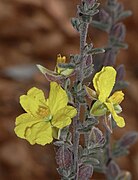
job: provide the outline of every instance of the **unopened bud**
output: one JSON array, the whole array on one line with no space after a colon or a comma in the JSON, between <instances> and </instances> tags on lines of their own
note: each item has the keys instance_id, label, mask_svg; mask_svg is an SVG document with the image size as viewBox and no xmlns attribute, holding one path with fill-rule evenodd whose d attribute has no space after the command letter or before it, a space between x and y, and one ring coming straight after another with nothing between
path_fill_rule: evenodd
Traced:
<instances>
[{"instance_id":1,"label":"unopened bud","mask_svg":"<svg viewBox=\"0 0 138 180\"><path fill-rule=\"evenodd\" d=\"M73 160L72 156L72 153L67 147L63 146L61 146L56 153L56 161L57 163L60 168L69 168L70 167L72 163L72 158Z\"/></svg>"},{"instance_id":2,"label":"unopened bud","mask_svg":"<svg viewBox=\"0 0 138 180\"><path fill-rule=\"evenodd\" d=\"M103 9L101 9L99 13L99 17L101 22L106 23L110 23L111 21L111 19L108 13Z\"/></svg>"},{"instance_id":3,"label":"unopened bud","mask_svg":"<svg viewBox=\"0 0 138 180\"><path fill-rule=\"evenodd\" d=\"M83 2L86 2L89 6L93 6L94 4L95 2L96 4L96 0L83 0Z\"/></svg>"},{"instance_id":4,"label":"unopened bud","mask_svg":"<svg viewBox=\"0 0 138 180\"><path fill-rule=\"evenodd\" d=\"M123 64L122 64L118 66L116 70L117 71L117 75L116 80L118 81L122 81L124 79L125 73L125 68Z\"/></svg>"},{"instance_id":5,"label":"unopened bud","mask_svg":"<svg viewBox=\"0 0 138 180\"><path fill-rule=\"evenodd\" d=\"M130 132L126 134L119 140L118 144L124 148L128 148L136 142L138 138L138 133L134 131L135 132Z\"/></svg>"},{"instance_id":6,"label":"unopened bud","mask_svg":"<svg viewBox=\"0 0 138 180\"><path fill-rule=\"evenodd\" d=\"M92 177L93 171L93 167L90 165L81 165L79 168L79 180L90 179Z\"/></svg>"},{"instance_id":7,"label":"unopened bud","mask_svg":"<svg viewBox=\"0 0 138 180\"><path fill-rule=\"evenodd\" d=\"M109 51L106 51L103 58L104 58L103 61L103 65L106 66L114 66L116 58L116 52L112 50L107 50Z\"/></svg>"},{"instance_id":8,"label":"unopened bud","mask_svg":"<svg viewBox=\"0 0 138 180\"><path fill-rule=\"evenodd\" d=\"M122 3L118 3L117 9L117 13L120 14L122 11L123 13L124 7Z\"/></svg>"},{"instance_id":9,"label":"unopened bud","mask_svg":"<svg viewBox=\"0 0 138 180\"><path fill-rule=\"evenodd\" d=\"M90 133L89 138L89 143L91 144L92 143L100 145L103 145L105 143L105 139L103 135L102 131L99 130L99 128L93 127Z\"/></svg>"},{"instance_id":10,"label":"unopened bud","mask_svg":"<svg viewBox=\"0 0 138 180\"><path fill-rule=\"evenodd\" d=\"M109 176L114 179L119 175L120 171L120 169L118 165L112 160L109 164L107 168L107 172L108 176Z\"/></svg>"},{"instance_id":11,"label":"unopened bud","mask_svg":"<svg viewBox=\"0 0 138 180\"><path fill-rule=\"evenodd\" d=\"M116 24L112 27L112 28L110 33L112 37L118 39L119 41L123 41L125 37L126 33L126 29L124 25L122 23L118 23Z\"/></svg>"},{"instance_id":12,"label":"unopened bud","mask_svg":"<svg viewBox=\"0 0 138 180\"><path fill-rule=\"evenodd\" d=\"M87 96L92 100L96 100L97 98L97 93L93 90L87 86L84 86Z\"/></svg>"}]
</instances>

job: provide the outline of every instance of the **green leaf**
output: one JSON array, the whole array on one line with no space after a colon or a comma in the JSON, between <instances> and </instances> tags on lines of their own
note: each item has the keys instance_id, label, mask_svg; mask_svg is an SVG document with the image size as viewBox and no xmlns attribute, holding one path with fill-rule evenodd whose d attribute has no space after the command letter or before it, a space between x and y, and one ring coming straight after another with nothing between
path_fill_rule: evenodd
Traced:
<instances>
[{"instance_id":1,"label":"green leaf","mask_svg":"<svg viewBox=\"0 0 138 180\"><path fill-rule=\"evenodd\" d=\"M115 42L114 41L113 46L119 48L128 49L128 44L121 42Z\"/></svg>"},{"instance_id":2,"label":"green leaf","mask_svg":"<svg viewBox=\"0 0 138 180\"><path fill-rule=\"evenodd\" d=\"M132 11L128 10L127 11L123 11L122 14L121 12L118 18L118 22L119 21L128 17L132 15Z\"/></svg>"},{"instance_id":3,"label":"green leaf","mask_svg":"<svg viewBox=\"0 0 138 180\"><path fill-rule=\"evenodd\" d=\"M110 24L105 24L105 23L93 20L92 22L92 26L101 30L104 31L108 32L110 28Z\"/></svg>"},{"instance_id":4,"label":"green leaf","mask_svg":"<svg viewBox=\"0 0 138 180\"><path fill-rule=\"evenodd\" d=\"M88 157L83 157L81 160L83 164L89 164L95 166L95 165L99 165L99 163L100 163L98 159L94 158L90 157L92 158Z\"/></svg>"},{"instance_id":5,"label":"green leaf","mask_svg":"<svg viewBox=\"0 0 138 180\"><path fill-rule=\"evenodd\" d=\"M71 23L75 30L77 30L79 32L80 31L80 27L81 23L79 19L77 18L72 18L71 21Z\"/></svg>"},{"instance_id":6,"label":"green leaf","mask_svg":"<svg viewBox=\"0 0 138 180\"><path fill-rule=\"evenodd\" d=\"M105 49L103 48L95 48L91 49L89 52L88 50L88 54L96 55L97 54L101 54L105 52Z\"/></svg>"}]
</instances>

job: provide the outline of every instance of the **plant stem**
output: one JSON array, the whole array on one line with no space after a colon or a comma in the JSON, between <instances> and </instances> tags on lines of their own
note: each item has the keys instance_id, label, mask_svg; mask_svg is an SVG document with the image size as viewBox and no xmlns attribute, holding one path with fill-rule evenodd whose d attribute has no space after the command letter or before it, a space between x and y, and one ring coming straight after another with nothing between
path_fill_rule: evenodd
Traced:
<instances>
[{"instance_id":1,"label":"plant stem","mask_svg":"<svg viewBox=\"0 0 138 180\"><path fill-rule=\"evenodd\" d=\"M110 141L111 135L109 131L107 130L106 129L105 135L107 143L106 148L106 166L107 168L109 164L112 159L111 149L111 145ZM106 170L105 173L106 179L109 179L109 176Z\"/></svg>"},{"instance_id":2,"label":"plant stem","mask_svg":"<svg viewBox=\"0 0 138 180\"><path fill-rule=\"evenodd\" d=\"M74 143L73 141L74 160L74 168L75 180L78 180L79 166L78 157L79 141L80 136L78 130L77 130L79 118L80 116L80 111L81 105L76 98L76 107L78 112L76 117L74 118L73 123L73 129L74 127L73 134ZM82 28L80 34L80 67L76 77L76 82L80 81L78 82L82 83L83 81L83 72L84 62L85 64L84 59L84 48L86 44L87 35L88 29L88 23L83 23Z\"/></svg>"},{"instance_id":3,"label":"plant stem","mask_svg":"<svg viewBox=\"0 0 138 180\"><path fill-rule=\"evenodd\" d=\"M78 174L79 170L78 161L78 155L79 141L79 136L80 138L79 133L77 129L78 123L78 122L80 114L80 106L78 103L77 106L78 111L77 115L73 120L73 129L74 127L73 132L73 142L74 140L73 145L74 160L74 168L75 180L78 180Z\"/></svg>"},{"instance_id":4,"label":"plant stem","mask_svg":"<svg viewBox=\"0 0 138 180\"><path fill-rule=\"evenodd\" d=\"M111 135L109 131L107 130L106 129L105 135L107 143L106 148L107 164L108 164L110 159L111 159L111 153L110 140Z\"/></svg>"},{"instance_id":5,"label":"plant stem","mask_svg":"<svg viewBox=\"0 0 138 180\"><path fill-rule=\"evenodd\" d=\"M87 35L88 31L88 28L89 24L84 22L80 33L80 65L79 76L79 80L82 84L83 78L83 68L85 64L83 63L85 63L84 58L84 48L86 44Z\"/></svg>"}]
</instances>

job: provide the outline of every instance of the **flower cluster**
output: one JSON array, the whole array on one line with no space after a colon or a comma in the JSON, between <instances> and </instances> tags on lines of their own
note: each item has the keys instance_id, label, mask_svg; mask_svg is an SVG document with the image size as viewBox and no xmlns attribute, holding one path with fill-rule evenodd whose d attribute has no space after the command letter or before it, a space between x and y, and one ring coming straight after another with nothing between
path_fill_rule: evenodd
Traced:
<instances>
[{"instance_id":1,"label":"flower cluster","mask_svg":"<svg viewBox=\"0 0 138 180\"><path fill-rule=\"evenodd\" d=\"M49 98L45 99L43 91L39 89L34 87L29 90L27 94L20 97L20 103L26 112L16 118L16 123L15 132L18 137L25 139L31 143L29 144L35 144L35 143L43 145L53 142L53 138L57 139L59 138L60 130L61 129L71 124L71 119L77 114L77 110L74 107L67 105L68 101L68 97L65 90L61 86L55 82L50 82L50 91ZM108 66L102 68L101 72L96 73L93 79L93 84L96 91L93 90L86 86L87 93L92 99L96 100L91 109L90 113L95 116L100 116L107 115L111 114L113 118L116 122L119 127L124 127L125 123L123 117L116 115L122 111L120 104L124 98L124 94L120 91L115 92L110 96L113 89L115 83L116 73L115 68ZM58 63L66 59L59 57ZM60 68L58 71L62 71Z\"/></svg>"}]
</instances>

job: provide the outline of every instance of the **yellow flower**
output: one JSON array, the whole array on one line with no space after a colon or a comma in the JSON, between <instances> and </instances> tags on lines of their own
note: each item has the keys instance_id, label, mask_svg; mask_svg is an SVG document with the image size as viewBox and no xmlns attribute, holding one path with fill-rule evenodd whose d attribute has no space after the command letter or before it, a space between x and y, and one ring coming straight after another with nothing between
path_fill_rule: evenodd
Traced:
<instances>
[{"instance_id":1,"label":"yellow flower","mask_svg":"<svg viewBox=\"0 0 138 180\"><path fill-rule=\"evenodd\" d=\"M74 71L74 68L68 68L66 67L62 68L58 65L61 64L66 64L66 58L64 55L63 57L59 54L57 57L56 67L55 67L54 71L52 71L40 65L37 65L38 69L49 79L50 77L50 81L51 79L55 79L56 80L52 80L53 81L62 79L64 75L66 78L66 76L70 76Z\"/></svg>"},{"instance_id":2,"label":"yellow flower","mask_svg":"<svg viewBox=\"0 0 138 180\"><path fill-rule=\"evenodd\" d=\"M16 122L15 133L16 133L18 137L25 139L31 143L29 144L39 144L44 145L52 142L54 138L58 138L58 134L60 130L61 129L71 124L71 119L75 116L77 112L75 108L71 106L67 105L68 101L68 98L66 92L55 82L51 82L50 85L50 91L49 98L45 99L43 91L34 87L29 90L27 94L28 95L22 95L20 98L20 103L26 112L16 118Z\"/></svg>"},{"instance_id":3,"label":"yellow flower","mask_svg":"<svg viewBox=\"0 0 138 180\"><path fill-rule=\"evenodd\" d=\"M55 70L57 73L65 76L69 76L71 74L73 74L71 73L75 70L74 69L70 68L60 68L59 65L60 63L65 64L66 62L66 58L64 55L63 57L59 54L57 57L57 61L56 70Z\"/></svg>"},{"instance_id":4,"label":"yellow flower","mask_svg":"<svg viewBox=\"0 0 138 180\"><path fill-rule=\"evenodd\" d=\"M111 97L110 95L114 86L116 77L116 71L113 67L107 66L108 67L103 67L101 71L95 74L95 75L93 79L93 84L96 91L97 96L97 100L93 105L90 112L95 116L100 116L105 114L109 112L113 115L112 116L116 122L119 127L123 127L125 126L125 122L123 118L123 117L118 116L117 114L121 112L122 110L119 104L121 103L124 98L124 93L121 91L119 91L115 92Z\"/></svg>"}]
</instances>

